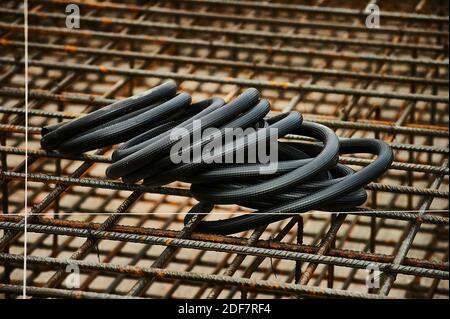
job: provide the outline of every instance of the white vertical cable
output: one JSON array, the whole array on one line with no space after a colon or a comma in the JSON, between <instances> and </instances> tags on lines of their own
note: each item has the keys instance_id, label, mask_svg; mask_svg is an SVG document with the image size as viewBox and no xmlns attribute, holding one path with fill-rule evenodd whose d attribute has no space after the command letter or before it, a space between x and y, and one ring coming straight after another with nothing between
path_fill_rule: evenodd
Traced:
<instances>
[{"instance_id":1,"label":"white vertical cable","mask_svg":"<svg viewBox=\"0 0 450 319\"><path fill-rule=\"evenodd\" d=\"M24 252L23 275L23 298L26 298L27 260L27 215L28 207L27 198L28 164L28 0L24 0L24 40L25 46L24 50L25 76L24 74L25 82L25 187L24 210Z\"/></svg>"}]
</instances>

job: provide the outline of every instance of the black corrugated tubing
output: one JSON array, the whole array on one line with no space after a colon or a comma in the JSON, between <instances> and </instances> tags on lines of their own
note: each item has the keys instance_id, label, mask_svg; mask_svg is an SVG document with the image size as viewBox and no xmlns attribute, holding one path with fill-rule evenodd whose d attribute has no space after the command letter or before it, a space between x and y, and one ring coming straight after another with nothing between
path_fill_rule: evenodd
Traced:
<instances>
[{"instance_id":1,"label":"black corrugated tubing","mask_svg":"<svg viewBox=\"0 0 450 319\"><path fill-rule=\"evenodd\" d=\"M113 163L106 169L106 177L113 179L121 178L125 183L134 183L143 180L144 184L159 186L176 181L190 182L192 195L207 207L217 204L236 204L254 209L253 213L227 219L201 222L196 230L215 234L232 234L272 223L309 210L323 210L334 211L356 207L363 204L368 199L364 186L382 175L389 167L393 160L393 154L388 145L380 140L363 138L349 139L339 139L333 131L325 126L303 120L302 115L297 112L284 113L271 118L266 117L270 109L269 101L259 98L259 92L251 87L227 104L221 98L214 98L191 104L191 97L185 93L177 94L175 82L168 82L142 93L112 104L73 121L42 128L41 148L68 153L80 153L124 142L112 154ZM269 149L273 140L273 129L276 129L278 139L290 133L315 138L316 143L275 141L278 152L278 162L272 163L250 162L245 155L244 162L237 164L222 164L219 159L234 158L238 152L247 154L263 143ZM170 155L173 148L178 141L170 133L182 129L183 133L180 137L192 139L186 152L194 155L196 149L202 149L212 142L217 142L223 146L209 155L208 161L201 160L175 164ZM339 154L366 153L376 155L377 159L357 172L338 163ZM227 130L235 128L255 128L242 137L225 144ZM210 128L217 128L216 132L194 140L196 119L201 121L201 133ZM192 217L189 213L185 219L185 223Z\"/></svg>"}]
</instances>

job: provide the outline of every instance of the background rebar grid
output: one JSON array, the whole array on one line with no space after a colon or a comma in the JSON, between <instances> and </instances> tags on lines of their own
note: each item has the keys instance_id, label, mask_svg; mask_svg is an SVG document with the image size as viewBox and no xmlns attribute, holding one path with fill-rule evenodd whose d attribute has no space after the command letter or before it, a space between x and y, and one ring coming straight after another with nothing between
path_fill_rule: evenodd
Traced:
<instances>
[{"instance_id":1,"label":"background rebar grid","mask_svg":"<svg viewBox=\"0 0 450 319\"><path fill-rule=\"evenodd\" d=\"M65 2L57 0L29 0L30 80L29 128L24 128L23 17L21 1L6 1L0 10L0 112L2 213L0 217L0 293L11 299L21 293L23 253L24 134L29 133L28 201L32 206L29 211L27 294L35 297L98 298L124 296L160 298L363 297L425 297L448 298L448 3L440 1L422 1L394 4L383 1L378 3L382 11L380 29L369 29L364 25L366 2L304 1L299 6L290 1L258 2L211 0L182 1L122 2L71 1L81 6L81 29L66 29L65 24ZM195 232L196 219L186 226L181 223L185 213L195 205L187 184L175 183L158 189L104 180L104 172L112 150L106 149L82 156L69 156L39 150L40 127L86 113L113 101L147 89L169 78L173 79L196 100L217 95L229 100L249 86L258 87L271 102L273 113L298 109L307 118L329 125L342 137L376 137L391 143L395 153L395 164L382 178L368 186L369 200L361 214L313 212L235 236L208 235ZM68 264L76 264L81 270L81 288L69 291L65 281ZM367 265L377 265L382 272L379 289L367 289ZM220 206L212 211L221 217L249 212L245 208ZM355 155L341 159L359 169L372 159Z\"/></svg>"}]
</instances>

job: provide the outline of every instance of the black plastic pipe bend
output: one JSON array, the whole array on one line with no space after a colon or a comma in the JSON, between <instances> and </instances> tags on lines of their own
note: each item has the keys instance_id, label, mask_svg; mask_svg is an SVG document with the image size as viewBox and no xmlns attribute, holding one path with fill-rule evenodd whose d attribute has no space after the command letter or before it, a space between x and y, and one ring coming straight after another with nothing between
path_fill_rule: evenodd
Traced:
<instances>
[{"instance_id":1,"label":"black plastic pipe bend","mask_svg":"<svg viewBox=\"0 0 450 319\"><path fill-rule=\"evenodd\" d=\"M42 130L41 147L46 150L52 150L56 149L68 153L79 153L111 145L125 141L146 129L148 125L155 124L156 120L161 120L171 114L169 110L174 110L190 105L190 97L186 94L182 94L176 97L176 84L170 81L134 96L119 101L88 114L70 122L44 127ZM163 102L170 105L165 105L166 115L160 114L155 109L161 108Z\"/></svg>"},{"instance_id":2,"label":"black plastic pipe bend","mask_svg":"<svg viewBox=\"0 0 450 319\"><path fill-rule=\"evenodd\" d=\"M393 159L392 151L384 142L372 139L339 139L333 131L325 126L303 120L302 114L295 112L285 113L266 119L270 107L269 102L260 98L258 90L250 88L227 104L221 98L212 98L191 105L191 97L185 93L177 94L174 82L167 82L155 88L105 107L73 121L42 128L41 148L70 153L79 153L124 142L112 155L113 163L106 169L106 176L112 179L121 178L126 184L144 180L144 184L159 186L175 181L190 182L192 195L205 207L211 207L215 204L236 204L254 209L254 213L229 219L199 222L198 230L210 233L232 234L272 223L309 210L335 210L355 207L363 204L368 198L364 186L378 177L388 169ZM170 134L176 130L183 130L184 137L194 137L196 120L201 122L201 134L210 128L215 128L214 134L188 143L187 148L188 154L212 141L224 142L227 129L240 129L255 128L232 142L224 143L220 151L210 156L208 164L202 160L176 164L171 157L176 140ZM269 165L260 163L222 164L219 160L243 152L271 142L276 131L277 161ZM377 155L377 159L357 172L338 163L339 154L366 153ZM283 142L277 139L289 134L295 134L315 138L318 143L298 142ZM192 218L192 212L186 215L185 224Z\"/></svg>"},{"instance_id":3,"label":"black plastic pipe bend","mask_svg":"<svg viewBox=\"0 0 450 319\"><path fill-rule=\"evenodd\" d=\"M377 155L376 160L359 171L349 175L336 183L305 196L272 206L272 207L259 210L250 214L223 220L209 221L201 221L197 229L200 231L219 234L232 234L251 229L285 219L291 216L311 210L316 209L322 209L327 206L335 204L342 197L360 189L370 182L382 175L390 166L393 160L393 155L392 151L388 145L382 141L371 139L356 139L340 140L341 147L340 154L353 153L367 153ZM191 216L186 216L185 223L189 220Z\"/></svg>"}]
</instances>

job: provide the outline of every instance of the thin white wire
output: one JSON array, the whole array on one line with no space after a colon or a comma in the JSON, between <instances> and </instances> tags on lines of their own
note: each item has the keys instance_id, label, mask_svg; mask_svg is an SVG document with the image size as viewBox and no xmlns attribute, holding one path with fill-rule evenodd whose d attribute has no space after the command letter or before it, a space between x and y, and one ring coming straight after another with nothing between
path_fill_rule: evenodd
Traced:
<instances>
[{"instance_id":1,"label":"thin white wire","mask_svg":"<svg viewBox=\"0 0 450 319\"><path fill-rule=\"evenodd\" d=\"M28 135L29 134L25 133L25 190L24 207L25 211L24 226L24 252L23 275L23 299L26 299L27 269L27 228L28 206L27 197L28 199L28 185L27 181L28 171ZM24 76L25 80L25 124L26 132L28 132L28 0L24 0L24 40L25 46L24 50L25 74Z\"/></svg>"}]
</instances>

